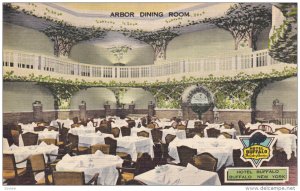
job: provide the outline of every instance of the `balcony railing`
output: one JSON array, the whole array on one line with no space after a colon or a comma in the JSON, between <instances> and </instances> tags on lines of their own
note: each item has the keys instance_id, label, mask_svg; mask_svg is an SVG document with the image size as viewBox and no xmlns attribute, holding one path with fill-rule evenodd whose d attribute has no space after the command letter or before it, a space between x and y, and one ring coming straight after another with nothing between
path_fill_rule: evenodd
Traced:
<instances>
[{"instance_id":1,"label":"balcony railing","mask_svg":"<svg viewBox=\"0 0 300 191\"><path fill-rule=\"evenodd\" d=\"M211 57L195 59L187 59L168 62L164 64L155 65L129 66L117 66L93 65L68 61L55 57L40 55L12 50L3 50L3 67L24 68L30 70L46 71L50 73L56 73L69 75L90 77L109 78L141 78L167 76L177 74L186 74L196 72L215 72L226 71L241 70L249 68L263 67L279 63L270 57L267 50L262 50L249 53L228 55L220 57Z\"/></svg>"}]
</instances>

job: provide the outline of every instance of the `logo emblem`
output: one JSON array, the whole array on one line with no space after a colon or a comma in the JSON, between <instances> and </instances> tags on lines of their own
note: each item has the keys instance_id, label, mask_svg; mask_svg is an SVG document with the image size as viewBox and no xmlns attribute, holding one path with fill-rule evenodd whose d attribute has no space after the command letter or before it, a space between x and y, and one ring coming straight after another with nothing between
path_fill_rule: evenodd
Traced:
<instances>
[{"instance_id":1,"label":"logo emblem","mask_svg":"<svg viewBox=\"0 0 300 191\"><path fill-rule=\"evenodd\" d=\"M249 136L239 136L239 138L243 145L243 147L241 150L241 158L246 162L248 161L252 163L253 167L257 168L261 165L263 161L269 161L273 156L273 146L276 140L276 137L269 135L264 132L260 130L258 130L254 132Z\"/></svg>"}]
</instances>

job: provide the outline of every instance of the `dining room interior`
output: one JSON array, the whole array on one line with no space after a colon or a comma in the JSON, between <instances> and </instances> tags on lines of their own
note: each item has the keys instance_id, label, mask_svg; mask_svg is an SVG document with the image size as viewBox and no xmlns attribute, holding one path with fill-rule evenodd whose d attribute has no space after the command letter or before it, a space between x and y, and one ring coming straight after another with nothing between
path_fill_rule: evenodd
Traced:
<instances>
[{"instance_id":1,"label":"dining room interior","mask_svg":"<svg viewBox=\"0 0 300 191\"><path fill-rule=\"evenodd\" d=\"M297 46L297 3L238 3L234 2L146 3L103 3L16 2L2 4L3 13L2 94L2 122L3 148L2 185L87 185L110 186L138 185L142 186L175 185L218 186L247 185L297 185L297 135L298 109ZM272 153L259 164L263 169L282 167L288 169L285 181L228 182L228 169L243 168L249 169L258 164L245 159L243 138L247 138L249 147L260 145L267 140L275 141L264 147ZM154 11L161 13L150 17L139 17L140 13L149 13ZM128 17L112 17L111 13L130 13Z\"/></svg>"}]
</instances>

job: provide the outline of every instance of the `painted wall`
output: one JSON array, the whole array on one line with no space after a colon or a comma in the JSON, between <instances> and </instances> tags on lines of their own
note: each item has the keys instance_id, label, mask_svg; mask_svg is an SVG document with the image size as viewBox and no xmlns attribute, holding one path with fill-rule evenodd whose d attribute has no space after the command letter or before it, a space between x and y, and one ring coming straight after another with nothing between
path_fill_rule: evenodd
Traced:
<instances>
[{"instance_id":1,"label":"painted wall","mask_svg":"<svg viewBox=\"0 0 300 191\"><path fill-rule=\"evenodd\" d=\"M24 82L4 82L3 85L3 111L4 113L13 112L28 112L32 111L32 103L37 100L37 101L41 101L43 105L43 111L50 110L54 110L54 99L50 91L47 89L41 86L34 83Z\"/></svg>"},{"instance_id":2,"label":"painted wall","mask_svg":"<svg viewBox=\"0 0 300 191\"><path fill-rule=\"evenodd\" d=\"M47 36L40 32L36 30L15 25L6 23L3 23L3 48L11 49L29 52L39 53L53 56L53 43Z\"/></svg>"},{"instance_id":3,"label":"painted wall","mask_svg":"<svg viewBox=\"0 0 300 191\"><path fill-rule=\"evenodd\" d=\"M230 33L224 30L217 28L201 31L184 34L177 37L172 40L169 44L167 50L167 59L193 58L195 58L211 56L230 51L234 51L234 42L233 38Z\"/></svg>"},{"instance_id":4,"label":"painted wall","mask_svg":"<svg viewBox=\"0 0 300 191\"><path fill-rule=\"evenodd\" d=\"M85 42L83 42L73 46L73 47L69 58L75 61L85 63L99 65L111 65L118 62L117 60L110 51L106 48L101 47L98 45ZM136 48L134 48L123 55L123 59L119 62L126 64L127 65L146 65L153 64L154 56L153 50L150 46L146 45L147 46Z\"/></svg>"},{"instance_id":5,"label":"painted wall","mask_svg":"<svg viewBox=\"0 0 300 191\"><path fill-rule=\"evenodd\" d=\"M111 90L104 88L89 88L86 90L80 90L79 92L75 93L71 100L70 110L71 109L79 110L79 103L80 105L81 101L85 101L87 110L95 110L104 109L104 105L106 101L109 101L110 106L111 104L111 109L117 108L116 107L116 99L113 92Z\"/></svg>"},{"instance_id":6,"label":"painted wall","mask_svg":"<svg viewBox=\"0 0 300 191\"><path fill-rule=\"evenodd\" d=\"M146 109L148 108L148 104L151 100L154 104L155 100L152 94L151 93L146 91L141 88L131 88L121 97L120 102L126 104L125 108L128 109L128 106L132 100L135 105L135 109Z\"/></svg>"},{"instance_id":7,"label":"painted wall","mask_svg":"<svg viewBox=\"0 0 300 191\"><path fill-rule=\"evenodd\" d=\"M260 93L257 98L257 110L264 111L272 111L272 105L274 100L277 99L282 103L283 103L283 110L286 111L297 111L297 77L291 77L293 78L289 78L282 81L275 82L266 86Z\"/></svg>"}]
</instances>

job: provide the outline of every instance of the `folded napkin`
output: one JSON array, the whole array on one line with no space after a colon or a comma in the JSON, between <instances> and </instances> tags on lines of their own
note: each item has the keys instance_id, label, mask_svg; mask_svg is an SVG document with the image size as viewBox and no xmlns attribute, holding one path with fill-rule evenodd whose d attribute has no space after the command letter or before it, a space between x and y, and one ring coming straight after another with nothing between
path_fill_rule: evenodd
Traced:
<instances>
[{"instance_id":1,"label":"folded napkin","mask_svg":"<svg viewBox=\"0 0 300 191\"><path fill-rule=\"evenodd\" d=\"M199 139L203 139L198 135L194 135L193 139L197 139L195 140Z\"/></svg>"},{"instance_id":2,"label":"folded napkin","mask_svg":"<svg viewBox=\"0 0 300 191\"><path fill-rule=\"evenodd\" d=\"M69 154L66 154L63 158L62 156L62 160L66 160L72 158Z\"/></svg>"},{"instance_id":3,"label":"folded napkin","mask_svg":"<svg viewBox=\"0 0 300 191\"><path fill-rule=\"evenodd\" d=\"M47 144L43 141L38 145L41 146L47 146Z\"/></svg>"},{"instance_id":4,"label":"folded napkin","mask_svg":"<svg viewBox=\"0 0 300 191\"><path fill-rule=\"evenodd\" d=\"M47 129L46 127L43 131L45 132L49 130Z\"/></svg>"},{"instance_id":5,"label":"folded napkin","mask_svg":"<svg viewBox=\"0 0 300 191\"><path fill-rule=\"evenodd\" d=\"M97 131L96 134L100 135L103 134L99 131Z\"/></svg>"},{"instance_id":6,"label":"folded napkin","mask_svg":"<svg viewBox=\"0 0 300 191\"><path fill-rule=\"evenodd\" d=\"M89 127L93 127L93 123L91 121L87 123L88 128Z\"/></svg>"},{"instance_id":7,"label":"folded napkin","mask_svg":"<svg viewBox=\"0 0 300 191\"><path fill-rule=\"evenodd\" d=\"M98 150L93 154L96 156L100 156L104 155L102 151Z\"/></svg>"},{"instance_id":8,"label":"folded napkin","mask_svg":"<svg viewBox=\"0 0 300 191\"><path fill-rule=\"evenodd\" d=\"M188 163L187 167L181 171L181 173L185 173L190 174L199 172L199 169L198 168L194 166L189 163Z\"/></svg>"},{"instance_id":9,"label":"folded napkin","mask_svg":"<svg viewBox=\"0 0 300 191\"><path fill-rule=\"evenodd\" d=\"M14 150L18 148L19 147L14 144L13 143L10 147L11 150Z\"/></svg>"}]
</instances>

